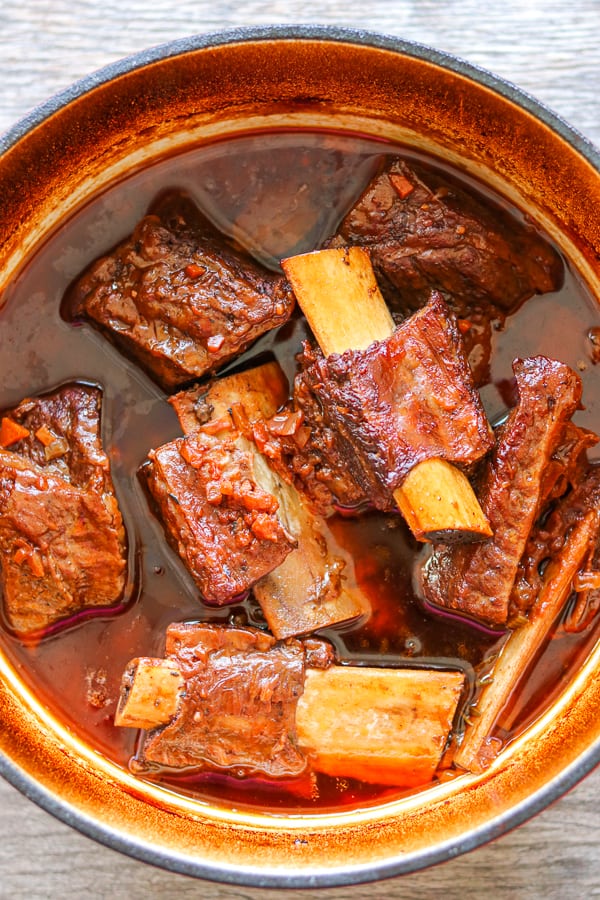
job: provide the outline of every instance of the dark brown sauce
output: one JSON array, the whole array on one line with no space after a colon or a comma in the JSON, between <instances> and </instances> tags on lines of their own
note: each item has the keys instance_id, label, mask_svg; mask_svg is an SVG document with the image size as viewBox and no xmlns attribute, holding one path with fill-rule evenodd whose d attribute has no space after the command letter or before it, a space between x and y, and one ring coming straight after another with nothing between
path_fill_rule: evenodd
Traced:
<instances>
[{"instance_id":1,"label":"dark brown sauce","mask_svg":"<svg viewBox=\"0 0 600 900\"><path fill-rule=\"evenodd\" d=\"M203 605L190 578L166 544L160 525L151 515L136 473L149 451L180 433L176 419L161 390L90 326L63 322L58 311L65 289L84 267L127 235L158 194L168 188L184 188L221 229L249 247L272 268L281 256L310 249L329 233L369 179L383 153L397 153L399 148L357 136L294 131L242 137L211 145L165 160L108 190L63 224L36 254L7 291L2 312L1 407L7 407L68 381L83 380L101 385L104 391L103 436L132 549L131 601L124 610L70 620L60 632L37 642L24 643L4 632L0 638L5 653L44 704L95 749L124 768L135 750L135 732L112 725L121 675L131 657L163 655L165 629L170 622L188 620L249 622L264 627L260 611L251 598L239 606L218 610ZM472 690L476 670L497 645L499 635L425 609L414 594L413 577L420 551L398 517L370 514L360 519L338 519L334 525L338 538L355 555L358 577L372 604L373 614L366 626L325 631L348 664L460 666ZM481 392L492 423L506 414L514 357L540 353L558 358L580 371L584 384L585 409L576 415L577 423L600 433L600 368L594 365L587 331L600 326L600 312L584 287L568 269L561 291L530 300L494 335L490 383ZM183 775L165 778L165 786L187 795L232 806L277 810L361 808L399 796L399 790L321 776L303 778L281 784L210 773ZM508 741L545 708L596 638L592 625L583 634L565 636L560 627L503 717L501 735ZM275 356L290 375L305 329L298 317L278 333L265 336L240 360L245 364L266 354ZM496 203L487 189L478 184L478 190ZM464 181L473 184L467 172L459 174Z\"/></svg>"}]
</instances>

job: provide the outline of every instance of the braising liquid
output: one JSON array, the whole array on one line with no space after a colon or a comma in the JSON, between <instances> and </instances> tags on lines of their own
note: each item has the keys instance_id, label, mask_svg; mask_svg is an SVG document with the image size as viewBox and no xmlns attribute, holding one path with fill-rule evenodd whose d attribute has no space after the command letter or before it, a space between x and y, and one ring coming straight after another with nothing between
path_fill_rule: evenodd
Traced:
<instances>
[{"instance_id":1,"label":"braising liquid","mask_svg":"<svg viewBox=\"0 0 600 900\"><path fill-rule=\"evenodd\" d=\"M62 225L38 251L8 290L1 318L0 406L5 407L69 381L95 382L104 390L103 437L130 540L130 580L123 603L117 609L78 615L36 642L23 642L0 628L0 642L24 679L55 715L99 752L125 768L134 752L136 734L113 724L120 679L127 662L135 656L163 656L165 627L173 621L237 622L265 626L254 600L220 610L204 606L178 557L167 547L160 523L153 518L136 473L150 450L180 434L178 423L160 388L89 325L63 321L58 310L68 284L90 263L128 235L158 194L169 188L185 189L217 226L274 269L281 257L312 249L330 233L369 180L384 154L397 154L402 149L359 136L295 131L241 136L166 159L105 191ZM424 608L415 593L413 576L422 552L399 517L372 513L358 519L340 517L334 524L336 536L354 555L359 580L373 607L368 623L325 632L343 660L353 664L459 667L465 671L469 690L501 639L498 634ZM584 384L585 409L577 414L577 423L600 433L600 368L594 364L590 329L600 328L600 310L568 267L562 290L529 300L492 337L491 378L481 391L492 424L506 414L514 357L540 353L558 358L580 371ZM274 810L335 809L369 805L400 795L398 790L322 776L278 783L213 774L182 774L163 778L173 790L221 804ZM559 626L501 721L499 735L508 740L540 713L596 639L593 626L574 636ZM298 314L282 330L265 336L242 357L245 364L265 354L274 354L290 377L294 371L294 358L307 331ZM479 184L475 186L491 202L505 204ZM452 174L474 187L467 172Z\"/></svg>"}]
</instances>

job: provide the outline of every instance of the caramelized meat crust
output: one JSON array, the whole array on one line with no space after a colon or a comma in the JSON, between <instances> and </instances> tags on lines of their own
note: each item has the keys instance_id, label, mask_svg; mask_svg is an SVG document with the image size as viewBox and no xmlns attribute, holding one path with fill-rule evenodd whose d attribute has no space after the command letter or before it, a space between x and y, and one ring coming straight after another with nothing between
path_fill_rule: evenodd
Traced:
<instances>
[{"instance_id":1,"label":"caramelized meat crust","mask_svg":"<svg viewBox=\"0 0 600 900\"><path fill-rule=\"evenodd\" d=\"M2 554L2 584L5 614L11 628L22 635L40 632L57 622L86 608L114 605L123 595L126 575L126 543L124 527L111 479L108 459L101 445L100 432L101 391L97 388L81 385L70 385L42 397L24 400L18 407L3 414L3 420L18 424L24 436L0 451L0 547Z\"/></svg>"},{"instance_id":2,"label":"caramelized meat crust","mask_svg":"<svg viewBox=\"0 0 600 900\"><path fill-rule=\"evenodd\" d=\"M575 372L562 363L542 357L517 360L513 365L520 399L498 434L494 452L484 466L478 498L493 530L493 537L480 543L453 547L437 545L427 565L424 582L425 597L434 604L461 612L491 625L501 625L507 622L510 600L519 564L548 488L546 474L553 456L563 443L570 419L580 403L582 382Z\"/></svg>"},{"instance_id":3,"label":"caramelized meat crust","mask_svg":"<svg viewBox=\"0 0 600 900\"><path fill-rule=\"evenodd\" d=\"M137 226L132 235L110 254L96 261L69 291L64 307L68 317L86 316L99 326L147 370L167 390L218 369L245 349L263 333L284 323L290 315L294 305L293 293L282 276L269 272L245 254L230 246L189 200L176 194L165 196Z\"/></svg>"},{"instance_id":4,"label":"caramelized meat crust","mask_svg":"<svg viewBox=\"0 0 600 900\"><path fill-rule=\"evenodd\" d=\"M189 767L234 770L237 775L259 774L275 778L300 774L306 767L306 758L296 745L295 706L304 689L305 653L302 642L292 639L280 643L266 633L250 628L224 628L210 625L176 624L168 628L166 655L178 665L186 686L179 711L174 720L163 728L148 733L139 762L175 768Z\"/></svg>"},{"instance_id":5,"label":"caramelized meat crust","mask_svg":"<svg viewBox=\"0 0 600 900\"><path fill-rule=\"evenodd\" d=\"M401 296L418 296L424 301L432 288L453 296L487 300L509 311L535 293L543 293L557 289L562 281L562 263L554 250L536 231L489 205L485 205L461 187L414 164L410 166L401 159L392 159L372 182L338 228L338 241L346 244L364 246L369 250L376 273L399 290Z\"/></svg>"},{"instance_id":6,"label":"caramelized meat crust","mask_svg":"<svg viewBox=\"0 0 600 900\"><path fill-rule=\"evenodd\" d=\"M232 601L249 590L256 581L280 565L294 546L294 541L282 527L276 514L278 505L276 499L256 484L250 454L239 449L229 440L211 440L208 436L197 433L171 442L151 452L143 472L169 539L196 582L205 601L218 606Z\"/></svg>"},{"instance_id":7,"label":"caramelized meat crust","mask_svg":"<svg viewBox=\"0 0 600 900\"><path fill-rule=\"evenodd\" d=\"M267 458L271 466L283 479L292 484L306 499L311 509L318 515L329 517L339 510L358 512L376 502L380 509L393 510L395 505L390 493L382 490L373 473L360 470L357 475L348 464L345 446L328 422L324 409L301 373L295 380L293 399L272 418L254 421L247 432L258 448ZM322 357L306 343L299 360L302 373Z\"/></svg>"},{"instance_id":8,"label":"caramelized meat crust","mask_svg":"<svg viewBox=\"0 0 600 900\"><path fill-rule=\"evenodd\" d=\"M461 337L454 318L439 293L434 292L427 305L400 325L388 339L373 344L364 351L352 351L324 358L318 354L304 357L308 363L296 380L294 399L308 433L306 444L292 457L291 467L301 481L302 459L307 460L308 492L319 503L315 482L325 484L339 506L354 506L361 502L369 502L381 509L395 508L392 494L413 467L425 459L440 458L461 466L470 466L490 449L493 439L464 354Z\"/></svg>"}]
</instances>

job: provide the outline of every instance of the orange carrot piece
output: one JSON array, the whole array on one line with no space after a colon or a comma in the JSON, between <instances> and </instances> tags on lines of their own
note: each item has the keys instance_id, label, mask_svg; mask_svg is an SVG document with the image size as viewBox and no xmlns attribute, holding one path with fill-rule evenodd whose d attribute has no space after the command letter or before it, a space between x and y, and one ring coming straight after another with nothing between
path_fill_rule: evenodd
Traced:
<instances>
[{"instance_id":1,"label":"orange carrot piece","mask_svg":"<svg viewBox=\"0 0 600 900\"><path fill-rule=\"evenodd\" d=\"M57 440L57 436L51 432L49 428L45 425L41 425L35 432L35 436L45 447L49 446Z\"/></svg>"},{"instance_id":2,"label":"orange carrot piece","mask_svg":"<svg viewBox=\"0 0 600 900\"><path fill-rule=\"evenodd\" d=\"M5 448L29 436L30 434L29 430L7 417L3 417L0 426L0 446Z\"/></svg>"}]
</instances>

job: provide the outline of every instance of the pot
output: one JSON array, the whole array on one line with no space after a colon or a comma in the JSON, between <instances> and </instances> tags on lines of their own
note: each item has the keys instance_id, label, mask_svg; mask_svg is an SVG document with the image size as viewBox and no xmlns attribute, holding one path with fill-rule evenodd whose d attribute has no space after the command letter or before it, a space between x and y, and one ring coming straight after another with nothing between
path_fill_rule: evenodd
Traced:
<instances>
[{"instance_id":1,"label":"pot","mask_svg":"<svg viewBox=\"0 0 600 900\"><path fill-rule=\"evenodd\" d=\"M331 129L396 142L465 170L532 216L559 247L591 291L600 298L600 156L588 143L535 101L491 75L434 50L377 35L333 29L272 27L179 40L107 67L36 110L3 139L0 162L2 289L12 283L49 234L94 196L126 176L164 157L214 139L283 128ZM481 775L467 774L412 795L351 811L294 815L261 813L193 800L142 780L111 761L56 718L4 650L0 656L0 772L44 808L91 837L139 859L183 873L224 882L273 887L321 887L362 882L415 871L474 848L526 820L571 787L600 761L600 646L594 646L555 700Z\"/></svg>"}]
</instances>

